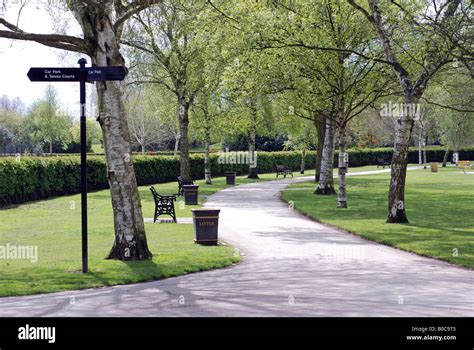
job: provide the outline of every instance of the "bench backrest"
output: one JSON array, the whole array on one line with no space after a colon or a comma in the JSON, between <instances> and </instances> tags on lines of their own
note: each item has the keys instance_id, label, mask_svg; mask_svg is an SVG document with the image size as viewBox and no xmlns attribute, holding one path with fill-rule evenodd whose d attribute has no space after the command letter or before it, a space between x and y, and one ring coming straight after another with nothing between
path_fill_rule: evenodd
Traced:
<instances>
[{"instance_id":1,"label":"bench backrest","mask_svg":"<svg viewBox=\"0 0 474 350\"><path fill-rule=\"evenodd\" d=\"M150 189L154 198L155 202L156 203L162 205L171 205L174 200L175 200L175 196L171 195L172 196L165 196L158 194L154 187L152 186Z\"/></svg>"},{"instance_id":2,"label":"bench backrest","mask_svg":"<svg viewBox=\"0 0 474 350\"><path fill-rule=\"evenodd\" d=\"M155 200L157 200L155 199L159 196L158 194L154 188L153 186L151 187L150 188L150 189Z\"/></svg>"},{"instance_id":3,"label":"bench backrest","mask_svg":"<svg viewBox=\"0 0 474 350\"><path fill-rule=\"evenodd\" d=\"M276 165L276 170L279 171L283 172L285 170L285 166L283 165Z\"/></svg>"}]
</instances>

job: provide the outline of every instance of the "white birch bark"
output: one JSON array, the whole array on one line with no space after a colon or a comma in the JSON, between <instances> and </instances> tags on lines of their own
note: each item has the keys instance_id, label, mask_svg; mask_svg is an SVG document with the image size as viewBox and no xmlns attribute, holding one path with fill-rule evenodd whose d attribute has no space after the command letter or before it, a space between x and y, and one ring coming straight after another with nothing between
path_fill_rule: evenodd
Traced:
<instances>
[{"instance_id":1,"label":"white birch bark","mask_svg":"<svg viewBox=\"0 0 474 350\"><path fill-rule=\"evenodd\" d=\"M318 195L332 195L336 193L334 188L333 173L334 153L335 131L335 122L330 118L326 118L326 128L323 149L321 165L321 172L319 182L317 187L314 193Z\"/></svg>"},{"instance_id":2,"label":"white birch bark","mask_svg":"<svg viewBox=\"0 0 474 350\"><path fill-rule=\"evenodd\" d=\"M422 149L423 148L422 143L422 133L421 126L419 131L418 138L418 163L420 166L423 162Z\"/></svg>"},{"instance_id":3,"label":"white birch bark","mask_svg":"<svg viewBox=\"0 0 474 350\"><path fill-rule=\"evenodd\" d=\"M207 95L204 98L204 115L205 131L205 135L204 139L205 147L204 146L205 152L204 158L205 176L205 180L206 184L212 184L211 170L210 153L211 136L210 129L211 127L210 122L210 117L209 113Z\"/></svg>"},{"instance_id":4,"label":"white birch bark","mask_svg":"<svg viewBox=\"0 0 474 350\"><path fill-rule=\"evenodd\" d=\"M339 141L338 169L338 201L337 208L347 208L347 202L346 179L347 168L346 157L346 125L347 124L343 123L338 127L339 133L338 137Z\"/></svg>"},{"instance_id":5,"label":"white birch bark","mask_svg":"<svg viewBox=\"0 0 474 350\"><path fill-rule=\"evenodd\" d=\"M256 142L256 127L254 122L249 132L248 150L249 152L249 160L255 160ZM253 164L251 164L256 162L254 162L250 162L249 167L249 171L248 178L258 178L258 172L257 167Z\"/></svg>"},{"instance_id":6,"label":"white birch bark","mask_svg":"<svg viewBox=\"0 0 474 350\"><path fill-rule=\"evenodd\" d=\"M179 143L180 165L180 174L181 178L185 181L192 181L190 162L189 151L189 138L188 134L189 122L189 111L190 103L183 97L178 97L179 107L179 132L180 136Z\"/></svg>"},{"instance_id":7,"label":"white birch bark","mask_svg":"<svg viewBox=\"0 0 474 350\"><path fill-rule=\"evenodd\" d=\"M319 182L320 178L321 170L321 166L323 154L325 136L326 126L326 118L321 115L317 115L315 119L315 126L317 130L317 148L315 164L315 183Z\"/></svg>"}]
</instances>

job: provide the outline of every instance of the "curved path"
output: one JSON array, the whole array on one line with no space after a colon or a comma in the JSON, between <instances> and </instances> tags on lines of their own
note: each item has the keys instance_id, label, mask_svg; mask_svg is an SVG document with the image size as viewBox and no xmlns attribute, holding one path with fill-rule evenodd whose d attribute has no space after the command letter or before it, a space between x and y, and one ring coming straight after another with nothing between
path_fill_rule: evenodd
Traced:
<instances>
[{"instance_id":1,"label":"curved path","mask_svg":"<svg viewBox=\"0 0 474 350\"><path fill-rule=\"evenodd\" d=\"M221 208L220 230L221 238L242 250L247 255L243 263L228 268L140 284L22 297L0 298L0 316L330 316L474 316L474 271L455 267L446 263L412 254L374 243L312 221L292 210L279 199L281 189L293 182L305 180L300 178L293 180L282 180L243 185L221 191L208 198L206 206Z\"/></svg>"}]
</instances>

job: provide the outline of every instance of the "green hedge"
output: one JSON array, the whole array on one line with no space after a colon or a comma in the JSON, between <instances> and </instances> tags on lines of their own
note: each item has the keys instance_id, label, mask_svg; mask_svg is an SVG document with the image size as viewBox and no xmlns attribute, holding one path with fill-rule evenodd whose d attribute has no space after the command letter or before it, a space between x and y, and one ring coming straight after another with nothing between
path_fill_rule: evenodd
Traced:
<instances>
[{"instance_id":1,"label":"green hedge","mask_svg":"<svg viewBox=\"0 0 474 350\"><path fill-rule=\"evenodd\" d=\"M377 158L383 158L386 160L391 160L393 149L391 148L376 148L372 149L348 149L349 159L349 166L354 167L377 164ZM426 154L427 152L427 162L442 162L445 154L445 148L439 147L427 147ZM459 156L460 160L474 160L474 147L471 147L459 150ZM410 148L408 156L408 163L418 163L418 148ZM335 152L334 166L337 166L338 158L338 151ZM453 152L449 151L448 161L451 161Z\"/></svg>"},{"instance_id":2,"label":"green hedge","mask_svg":"<svg viewBox=\"0 0 474 350\"><path fill-rule=\"evenodd\" d=\"M55 196L79 193L80 189L80 158L76 156L69 157L31 158L25 157L0 159L0 207L7 205L42 199ZM144 185L174 181L179 173L179 157L157 155L155 156L134 156L134 164L138 185ZM257 165L259 173L267 173L274 172L275 164L283 164L295 170L299 170L301 153L293 150L288 152L258 152L257 159ZM108 189L105 160L103 156L89 156L88 161L88 185L90 190ZM357 149L348 150L350 167L376 164L377 158L384 158L389 160L393 151L387 147L380 149ZM220 164L218 160L219 155L214 153L211 157L211 170L213 176L222 176L226 170L236 170L240 175L248 173L248 164ZM202 179L204 175L204 154L191 154L192 179ZM445 150L441 148L429 148L427 152L428 161L442 161ZM459 151L461 160L474 160L474 147ZM308 151L305 160L307 169L313 169L315 161L315 151ZM418 159L417 150L411 149L409 155L409 163L417 163ZM334 161L337 166L337 151Z\"/></svg>"},{"instance_id":3,"label":"green hedge","mask_svg":"<svg viewBox=\"0 0 474 350\"><path fill-rule=\"evenodd\" d=\"M48 197L78 193L80 192L80 158L76 156L69 157L34 157L4 158L0 159L0 207L7 205L48 198ZM138 184L143 185L174 181L179 174L179 158L172 156L134 156L133 160ZM273 172L276 164L285 164L295 169L299 168L300 160L300 152L258 152L257 165L260 173ZM90 156L87 161L88 169L88 185L90 190L108 189L106 166L104 157L98 156ZM212 176L224 176L224 171L234 170L241 174L248 172L248 164L218 164L218 154L211 154ZM202 179L204 175L204 154L191 154L192 179ZM309 168L314 166L314 154L308 153L306 157L306 163Z\"/></svg>"}]
</instances>

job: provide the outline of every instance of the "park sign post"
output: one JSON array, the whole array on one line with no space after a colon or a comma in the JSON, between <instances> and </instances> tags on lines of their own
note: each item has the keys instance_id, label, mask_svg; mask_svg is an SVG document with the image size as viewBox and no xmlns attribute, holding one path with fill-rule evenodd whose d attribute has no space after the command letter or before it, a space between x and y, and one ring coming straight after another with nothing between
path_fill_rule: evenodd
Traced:
<instances>
[{"instance_id":1,"label":"park sign post","mask_svg":"<svg viewBox=\"0 0 474 350\"><path fill-rule=\"evenodd\" d=\"M87 61L82 57L78 62L80 68L30 68L27 75L31 82L80 82L80 132L81 154L81 215L82 237L82 273L88 273L87 212L87 195L86 136L86 120L85 116L86 96L85 82L123 80L127 74L127 70L123 66L101 67L85 67Z\"/></svg>"}]
</instances>

